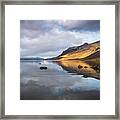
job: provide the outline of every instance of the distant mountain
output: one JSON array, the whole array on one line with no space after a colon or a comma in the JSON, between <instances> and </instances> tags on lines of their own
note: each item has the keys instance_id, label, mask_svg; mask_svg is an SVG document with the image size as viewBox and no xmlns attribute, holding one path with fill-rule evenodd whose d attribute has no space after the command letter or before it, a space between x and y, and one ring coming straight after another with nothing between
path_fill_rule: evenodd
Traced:
<instances>
[{"instance_id":1,"label":"distant mountain","mask_svg":"<svg viewBox=\"0 0 120 120\"><path fill-rule=\"evenodd\" d=\"M20 58L20 60L45 60L43 58L37 57L22 57L24 58Z\"/></svg>"},{"instance_id":2,"label":"distant mountain","mask_svg":"<svg viewBox=\"0 0 120 120\"><path fill-rule=\"evenodd\" d=\"M83 45L71 47L62 52L63 53L58 56L53 58L49 58L52 60L68 60L81 59L85 59L83 60L89 59L93 59L100 58L100 41L98 41L93 43L87 44L89 43L84 43Z\"/></svg>"}]
</instances>

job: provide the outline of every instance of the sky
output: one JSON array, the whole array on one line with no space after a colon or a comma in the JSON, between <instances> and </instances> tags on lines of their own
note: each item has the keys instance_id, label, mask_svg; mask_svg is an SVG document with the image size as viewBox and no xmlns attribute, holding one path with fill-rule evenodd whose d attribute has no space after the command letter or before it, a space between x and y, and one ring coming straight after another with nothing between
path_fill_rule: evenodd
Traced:
<instances>
[{"instance_id":1,"label":"sky","mask_svg":"<svg viewBox=\"0 0 120 120\"><path fill-rule=\"evenodd\" d=\"M85 43L91 43L100 40L100 21L98 20L20 20L20 53L21 57L39 57L46 58L53 57L57 56L62 53L63 50L65 50L70 47L77 46L81 45Z\"/></svg>"}]
</instances>

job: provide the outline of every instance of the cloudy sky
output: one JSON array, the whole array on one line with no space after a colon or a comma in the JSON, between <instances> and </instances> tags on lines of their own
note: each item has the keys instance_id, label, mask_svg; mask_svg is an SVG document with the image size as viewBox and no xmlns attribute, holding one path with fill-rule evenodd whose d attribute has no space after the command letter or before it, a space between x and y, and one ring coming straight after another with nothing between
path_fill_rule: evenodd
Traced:
<instances>
[{"instance_id":1,"label":"cloudy sky","mask_svg":"<svg viewBox=\"0 0 120 120\"><path fill-rule=\"evenodd\" d=\"M87 42L88 43L94 42L95 41L100 40L100 21L98 20L63 20L65 21L59 20L21 20L20 23L20 43L21 57L26 57L37 56L45 58L49 57L53 57L58 55L62 53L61 52L69 47L76 46L80 45Z\"/></svg>"}]
</instances>

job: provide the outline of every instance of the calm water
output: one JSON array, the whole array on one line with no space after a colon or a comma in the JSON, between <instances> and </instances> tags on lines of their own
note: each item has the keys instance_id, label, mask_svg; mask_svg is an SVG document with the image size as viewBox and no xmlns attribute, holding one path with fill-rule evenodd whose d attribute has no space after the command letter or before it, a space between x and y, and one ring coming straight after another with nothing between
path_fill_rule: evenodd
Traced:
<instances>
[{"instance_id":1,"label":"calm water","mask_svg":"<svg viewBox=\"0 0 120 120\"><path fill-rule=\"evenodd\" d=\"M20 92L21 97L20 95L21 100L67 100L99 100L100 98L100 85L99 74L93 69L89 67L89 64L84 63L79 61L74 61L76 60L72 61L59 62L45 61L36 61L32 62L26 61L22 61L20 64L21 69L20 78L21 76L20 84L20 88L21 88ZM81 63L83 66L87 66L88 67L82 68L80 68ZM41 70L40 67L47 67L47 69L45 69Z\"/></svg>"}]
</instances>

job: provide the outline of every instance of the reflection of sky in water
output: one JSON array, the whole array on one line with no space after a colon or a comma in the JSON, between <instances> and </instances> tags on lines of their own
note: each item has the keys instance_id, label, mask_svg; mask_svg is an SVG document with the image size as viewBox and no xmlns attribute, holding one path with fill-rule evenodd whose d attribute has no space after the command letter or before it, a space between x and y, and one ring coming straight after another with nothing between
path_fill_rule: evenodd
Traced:
<instances>
[{"instance_id":1,"label":"reflection of sky in water","mask_svg":"<svg viewBox=\"0 0 120 120\"><path fill-rule=\"evenodd\" d=\"M35 62L27 62L29 63L25 62L22 62L21 65L21 70L23 71L21 71L23 74L30 75L31 78L33 76L36 77L34 76L38 77L42 75L62 75L67 73L68 72L64 71L63 70L59 65L55 64L54 64L51 62L43 61L39 64ZM49 69L43 70L38 69L42 66L45 66Z\"/></svg>"},{"instance_id":2,"label":"reflection of sky in water","mask_svg":"<svg viewBox=\"0 0 120 120\"><path fill-rule=\"evenodd\" d=\"M99 81L94 79L95 78L81 78L84 79L80 82L76 82L73 86L70 87L73 89L77 91L78 90L87 90L85 91L90 90L95 90L99 89Z\"/></svg>"},{"instance_id":3,"label":"reflection of sky in water","mask_svg":"<svg viewBox=\"0 0 120 120\"><path fill-rule=\"evenodd\" d=\"M27 90L33 88L35 89L42 88L43 92L42 90L43 95L45 91L46 94L46 90L48 90L47 92L48 94L52 94L54 96L58 96L58 97L62 96L71 92L74 93L85 91L99 91L100 89L100 81L94 78L88 77L89 78L85 78L81 75L72 75L66 71L64 70L58 65L51 62L45 62L45 61L41 63L41 64L33 62L22 62L21 65L21 83L22 89L27 89ZM40 66L46 66L49 68L46 70L39 70ZM23 87L24 85L24 88Z\"/></svg>"},{"instance_id":4,"label":"reflection of sky in water","mask_svg":"<svg viewBox=\"0 0 120 120\"><path fill-rule=\"evenodd\" d=\"M70 90L74 92L84 91L95 90L99 90L99 81L96 80L91 78L89 80L85 78L81 78L83 79L81 81L77 81L76 78L74 79L76 82L69 86L64 86L66 85L62 86L63 85L59 86L56 86L53 91L53 93L58 94L63 94L64 92L64 90Z\"/></svg>"}]
</instances>

